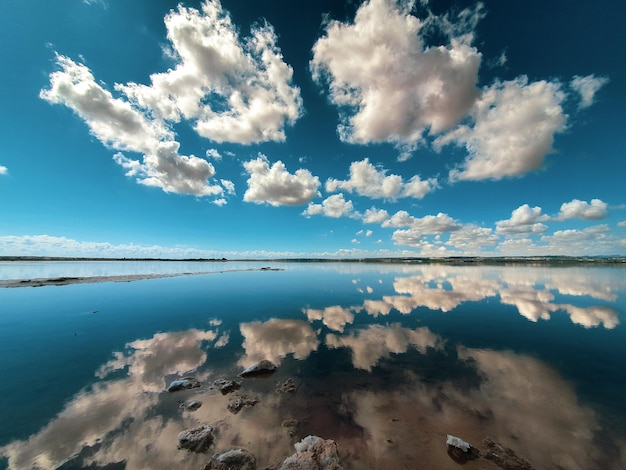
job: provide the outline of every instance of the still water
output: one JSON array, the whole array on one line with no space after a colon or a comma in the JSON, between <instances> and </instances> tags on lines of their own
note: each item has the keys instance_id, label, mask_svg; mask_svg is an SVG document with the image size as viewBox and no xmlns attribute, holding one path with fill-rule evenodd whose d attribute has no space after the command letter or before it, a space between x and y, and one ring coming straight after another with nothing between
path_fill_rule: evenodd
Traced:
<instances>
[{"instance_id":1,"label":"still water","mask_svg":"<svg viewBox=\"0 0 626 470\"><path fill-rule=\"evenodd\" d=\"M255 454L259 468L274 468L294 452L293 444L310 434L336 441L344 469L453 469L462 467L447 453L446 436L450 433L481 449L487 436L507 447L538 469L626 469L626 268L572 268L415 265L256 263L231 263L153 264L109 263L0 265L0 279L186 272L211 272L207 274L135 281L0 289L0 469L200 469L213 453L240 446ZM177 449L177 433L207 422L216 428L216 440L206 455ZM279 366L271 376L241 380L237 373L262 358ZM201 387L172 393L166 390L171 381L190 376L200 381ZM211 384L218 378L242 381L240 390L224 395ZM236 398L256 398L259 402L234 414L226 408ZM494 461L481 458L465 463L463 469L500 468ZM195 412L179 406L193 399L203 404ZM250 270L263 266L282 269L277 271ZM291 378L296 390L282 387Z\"/></svg>"}]
</instances>

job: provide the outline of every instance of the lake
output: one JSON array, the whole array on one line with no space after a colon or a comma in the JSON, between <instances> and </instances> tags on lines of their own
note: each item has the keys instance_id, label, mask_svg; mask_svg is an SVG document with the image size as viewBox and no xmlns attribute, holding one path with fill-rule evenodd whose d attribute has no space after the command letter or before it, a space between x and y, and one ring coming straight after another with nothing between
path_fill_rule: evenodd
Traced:
<instances>
[{"instance_id":1,"label":"lake","mask_svg":"<svg viewBox=\"0 0 626 470\"><path fill-rule=\"evenodd\" d=\"M458 457L446 445L447 435L454 435L476 447L481 455L464 463L462 469L501 468L506 464L487 457L490 439L511 450L509 456L536 469L626 469L626 267L461 266L345 263L264 263L66 262L0 263L0 280L152 274L205 273L143 280L0 289L0 469L200 469L214 453L236 447L247 448L256 458L258 468L275 468L294 451L294 444L310 434L336 441L344 469L461 469ZM215 441L205 454L178 449L177 433L206 422L215 428ZM244 368L265 358L278 366L272 374L249 379L237 376ZM192 376L200 387L168 393L170 382ZM241 381L241 388L225 395L214 383L218 379ZM196 411L183 407L193 400L202 403ZM245 405L233 411L237 397Z\"/></svg>"}]
</instances>

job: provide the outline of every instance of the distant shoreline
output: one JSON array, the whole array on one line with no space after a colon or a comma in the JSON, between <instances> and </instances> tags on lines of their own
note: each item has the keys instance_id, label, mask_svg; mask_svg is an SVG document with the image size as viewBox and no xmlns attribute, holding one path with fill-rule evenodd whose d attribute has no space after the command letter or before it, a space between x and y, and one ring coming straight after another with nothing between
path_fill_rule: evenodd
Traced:
<instances>
[{"instance_id":1,"label":"distant shoreline","mask_svg":"<svg viewBox=\"0 0 626 470\"><path fill-rule=\"evenodd\" d=\"M448 257L391 257L383 258L379 257L365 258L283 258L249 259L203 258L186 258L182 259L166 258L108 258L86 257L49 257L27 256L0 256L0 262L154 262L193 262L214 263L243 262L266 263L270 262L293 263L360 263L383 264L433 264L456 265L534 265L557 266L590 265L605 265L626 266L626 257L618 256L569 256L485 257L460 256Z\"/></svg>"}]
</instances>

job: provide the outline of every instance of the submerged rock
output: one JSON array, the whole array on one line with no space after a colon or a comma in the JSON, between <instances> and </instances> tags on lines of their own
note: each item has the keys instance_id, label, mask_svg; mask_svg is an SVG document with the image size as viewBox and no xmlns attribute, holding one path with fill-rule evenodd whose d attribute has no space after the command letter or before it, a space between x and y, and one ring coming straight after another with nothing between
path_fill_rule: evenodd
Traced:
<instances>
[{"instance_id":1,"label":"submerged rock","mask_svg":"<svg viewBox=\"0 0 626 470\"><path fill-rule=\"evenodd\" d=\"M231 413L236 414L240 411L245 407L251 407L257 404L259 401L258 397L249 397L243 394L242 396L233 400L228 403L227 408Z\"/></svg>"},{"instance_id":2,"label":"submerged rock","mask_svg":"<svg viewBox=\"0 0 626 470\"><path fill-rule=\"evenodd\" d=\"M276 388L278 392L287 393L295 393L297 389L297 387L293 379L292 378L288 378L284 383L280 384L278 384Z\"/></svg>"},{"instance_id":3,"label":"submerged rock","mask_svg":"<svg viewBox=\"0 0 626 470\"><path fill-rule=\"evenodd\" d=\"M198 409L202 406L202 402L198 401L192 401L188 402L185 402L180 405L180 407L187 411L195 411Z\"/></svg>"},{"instance_id":4,"label":"submerged rock","mask_svg":"<svg viewBox=\"0 0 626 470\"><path fill-rule=\"evenodd\" d=\"M178 380L171 382L167 389L168 392L172 392L200 387L201 383L192 377L186 377Z\"/></svg>"},{"instance_id":5,"label":"submerged rock","mask_svg":"<svg viewBox=\"0 0 626 470\"><path fill-rule=\"evenodd\" d=\"M239 376L244 377L250 377L264 375L268 375L274 372L276 368L275 364L268 360L262 360L250 366L240 373Z\"/></svg>"},{"instance_id":6,"label":"submerged rock","mask_svg":"<svg viewBox=\"0 0 626 470\"><path fill-rule=\"evenodd\" d=\"M202 470L257 470L256 459L248 450L241 448L235 448L212 456L210 461L204 466Z\"/></svg>"},{"instance_id":7,"label":"submerged rock","mask_svg":"<svg viewBox=\"0 0 626 470\"><path fill-rule=\"evenodd\" d=\"M447 435L447 439L446 442L448 455L457 463L462 464L480 457L480 451L463 440L453 435Z\"/></svg>"},{"instance_id":8,"label":"submerged rock","mask_svg":"<svg viewBox=\"0 0 626 470\"><path fill-rule=\"evenodd\" d=\"M225 395L241 388L241 383L236 381L228 380L220 378L214 381L213 385L218 388L223 395Z\"/></svg>"},{"instance_id":9,"label":"submerged rock","mask_svg":"<svg viewBox=\"0 0 626 470\"><path fill-rule=\"evenodd\" d=\"M487 448L484 458L493 462L500 467L506 470L535 470L530 463L524 459L516 455L516 454L513 450L494 441L490 438L486 438L483 443Z\"/></svg>"},{"instance_id":10,"label":"submerged rock","mask_svg":"<svg viewBox=\"0 0 626 470\"><path fill-rule=\"evenodd\" d=\"M194 428L183 431L178 434L178 449L185 449L197 453L206 452L214 441L215 437L213 433L213 427L207 424L205 424Z\"/></svg>"},{"instance_id":11,"label":"submerged rock","mask_svg":"<svg viewBox=\"0 0 626 470\"><path fill-rule=\"evenodd\" d=\"M278 470L342 470L338 453L337 444L332 440L325 440L317 436L309 435L294 445L296 453L284 460L282 464L278 467Z\"/></svg>"}]
</instances>

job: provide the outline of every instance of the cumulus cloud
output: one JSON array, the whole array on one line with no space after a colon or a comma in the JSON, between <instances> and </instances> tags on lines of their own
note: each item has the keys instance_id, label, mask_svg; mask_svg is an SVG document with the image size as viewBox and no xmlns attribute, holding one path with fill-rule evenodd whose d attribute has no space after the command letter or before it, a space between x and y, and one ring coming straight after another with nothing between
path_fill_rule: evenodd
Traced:
<instances>
[{"instance_id":1,"label":"cumulus cloud","mask_svg":"<svg viewBox=\"0 0 626 470\"><path fill-rule=\"evenodd\" d=\"M481 180L488 179L497 180L507 177L521 176L542 166L545 156L553 151L554 134L565 130L567 117L561 105L566 97L558 82L539 81L528 83L528 78L523 75L513 80L504 82L498 81L483 90L481 97L477 100L471 112L473 124L460 126L449 133L435 140L435 149L450 143L465 146L468 156L462 165L450 171L449 177L451 181L464 180Z\"/></svg>"},{"instance_id":2,"label":"cumulus cloud","mask_svg":"<svg viewBox=\"0 0 626 470\"><path fill-rule=\"evenodd\" d=\"M267 141L281 141L285 139L284 126L294 122L301 114L301 101L299 89L291 85L293 71L283 60L280 49L276 45L277 37L273 27L267 23L252 27L250 38L240 38L229 16L218 1L206 0L200 10L180 6L164 18L172 54L177 60L176 66L166 72L150 75L150 86L133 83L115 86L138 107L148 110L161 119L177 122L183 119L194 121L196 131L202 136L217 142L234 142L244 144Z\"/></svg>"},{"instance_id":3,"label":"cumulus cloud","mask_svg":"<svg viewBox=\"0 0 626 470\"><path fill-rule=\"evenodd\" d=\"M308 217L315 215L323 215L334 218L345 217L358 217L358 213L355 212L353 204L351 200L345 201L343 194L336 194L328 197L320 204L311 203L302 214Z\"/></svg>"},{"instance_id":4,"label":"cumulus cloud","mask_svg":"<svg viewBox=\"0 0 626 470\"><path fill-rule=\"evenodd\" d=\"M338 129L342 140L354 143L390 142L411 147L420 141L425 130L437 133L456 125L472 106L478 93L476 84L481 55L471 44L472 35L466 30L474 25L461 20L456 24L440 21L440 32L451 34L448 43L435 47L427 47L422 37L425 22L410 14L410 2L400 4L393 0L369 0L360 6L352 23L328 22L325 35L316 42L313 48L313 58L310 64L314 79L319 82L326 81L329 87L331 101L341 109L341 123ZM467 19L478 16L476 12L465 10L458 17Z\"/></svg>"},{"instance_id":5,"label":"cumulus cloud","mask_svg":"<svg viewBox=\"0 0 626 470\"><path fill-rule=\"evenodd\" d=\"M400 197L412 197L420 199L437 187L437 178L431 178L427 180L423 180L417 175L412 177L409 181L405 183L402 177L394 174L388 175L386 169L379 169L370 163L368 158L363 160L352 162L350 166L350 178L344 181L331 178L326 181L326 190L330 192L341 190L350 192L355 191L358 195L374 198L382 198L391 200L395 200Z\"/></svg>"},{"instance_id":6,"label":"cumulus cloud","mask_svg":"<svg viewBox=\"0 0 626 470\"><path fill-rule=\"evenodd\" d=\"M249 38L240 39L227 13L223 11L219 1L206 0L200 10L180 6L165 17L168 39L171 43L170 55L178 65L164 73L152 74L150 86L134 83L116 84L115 89L125 97L115 97L98 83L87 67L59 54L56 59L60 70L50 74L50 88L40 92L41 98L51 103L63 104L78 114L85 122L93 135L105 145L121 152L114 155L115 161L140 183L161 188L165 191L199 196L220 195L224 189L207 181L215 175L214 167L203 158L179 154L180 143L175 140L171 126L183 120L191 121L197 133L216 142L233 142L245 144L267 141L281 141L285 139L284 126L295 122L301 112L300 89L291 85L292 70L282 59L273 28L267 24L253 27ZM127 157L122 152L135 152L143 154L142 161ZM219 153L209 149L207 157L219 159Z\"/></svg>"},{"instance_id":7,"label":"cumulus cloud","mask_svg":"<svg viewBox=\"0 0 626 470\"><path fill-rule=\"evenodd\" d=\"M439 212L436 216L428 215L421 218L417 218L410 215L407 211L402 210L397 212L389 219L382 223L382 227L410 227L413 232L425 235L428 234L437 234L459 230L461 228L461 224L446 214Z\"/></svg>"},{"instance_id":8,"label":"cumulus cloud","mask_svg":"<svg viewBox=\"0 0 626 470\"><path fill-rule=\"evenodd\" d=\"M0 175L2 175L7 174L8 170L7 167L0 165Z\"/></svg>"},{"instance_id":9,"label":"cumulus cloud","mask_svg":"<svg viewBox=\"0 0 626 470\"><path fill-rule=\"evenodd\" d=\"M373 207L366 210L363 216L363 223L376 223L381 224L389 219L389 215L387 211L383 209L378 209Z\"/></svg>"},{"instance_id":10,"label":"cumulus cloud","mask_svg":"<svg viewBox=\"0 0 626 470\"><path fill-rule=\"evenodd\" d=\"M459 230L451 232L448 242L446 244L457 249L462 251L465 254L480 253L484 247L497 245L498 238L491 228L479 227L471 224L461 227Z\"/></svg>"},{"instance_id":11,"label":"cumulus cloud","mask_svg":"<svg viewBox=\"0 0 626 470\"><path fill-rule=\"evenodd\" d=\"M610 81L607 77L597 77L593 75L583 76L574 76L570 83L570 87L580 95L580 99L579 108L582 109L586 108L592 105L596 94L599 90Z\"/></svg>"},{"instance_id":12,"label":"cumulus cloud","mask_svg":"<svg viewBox=\"0 0 626 470\"><path fill-rule=\"evenodd\" d=\"M206 157L215 159L217 161L221 161L222 157L222 155L215 149L210 149L206 151Z\"/></svg>"},{"instance_id":13,"label":"cumulus cloud","mask_svg":"<svg viewBox=\"0 0 626 470\"><path fill-rule=\"evenodd\" d=\"M607 204L599 199L592 199L590 203L575 199L567 203L563 203L557 216L558 220L565 220L575 218L581 218L587 220L599 220L604 218L608 215Z\"/></svg>"},{"instance_id":14,"label":"cumulus cloud","mask_svg":"<svg viewBox=\"0 0 626 470\"><path fill-rule=\"evenodd\" d=\"M509 219L496 222L496 232L506 234L517 234L542 233L547 230L547 226L540 222L550 220L550 217L544 214L541 207L535 207L531 208L528 204L524 204L513 211Z\"/></svg>"},{"instance_id":15,"label":"cumulus cloud","mask_svg":"<svg viewBox=\"0 0 626 470\"><path fill-rule=\"evenodd\" d=\"M179 154L180 144L174 140L173 132L162 122L150 119L127 102L115 97L101 86L87 67L61 55L56 55L57 63L60 69L50 75L50 89L40 91L40 97L51 103L63 104L78 114L85 122L93 135L105 145L115 150L136 152L144 154L142 162L128 158L121 153L114 154L114 160L127 170L127 176L136 177L138 182L145 185L158 187L165 191L202 196L222 194L221 187L209 184L208 179L214 176L215 170L209 162L193 155L188 156Z\"/></svg>"},{"instance_id":16,"label":"cumulus cloud","mask_svg":"<svg viewBox=\"0 0 626 470\"><path fill-rule=\"evenodd\" d=\"M268 203L273 206L292 205L290 206L306 204L318 194L320 183L319 178L312 175L307 169L297 169L294 175L289 173L282 162L278 161L270 166L269 161L265 155L260 154L258 158L244 163L244 168L251 177L247 180L248 188L244 195L244 201L259 203Z\"/></svg>"}]
</instances>

